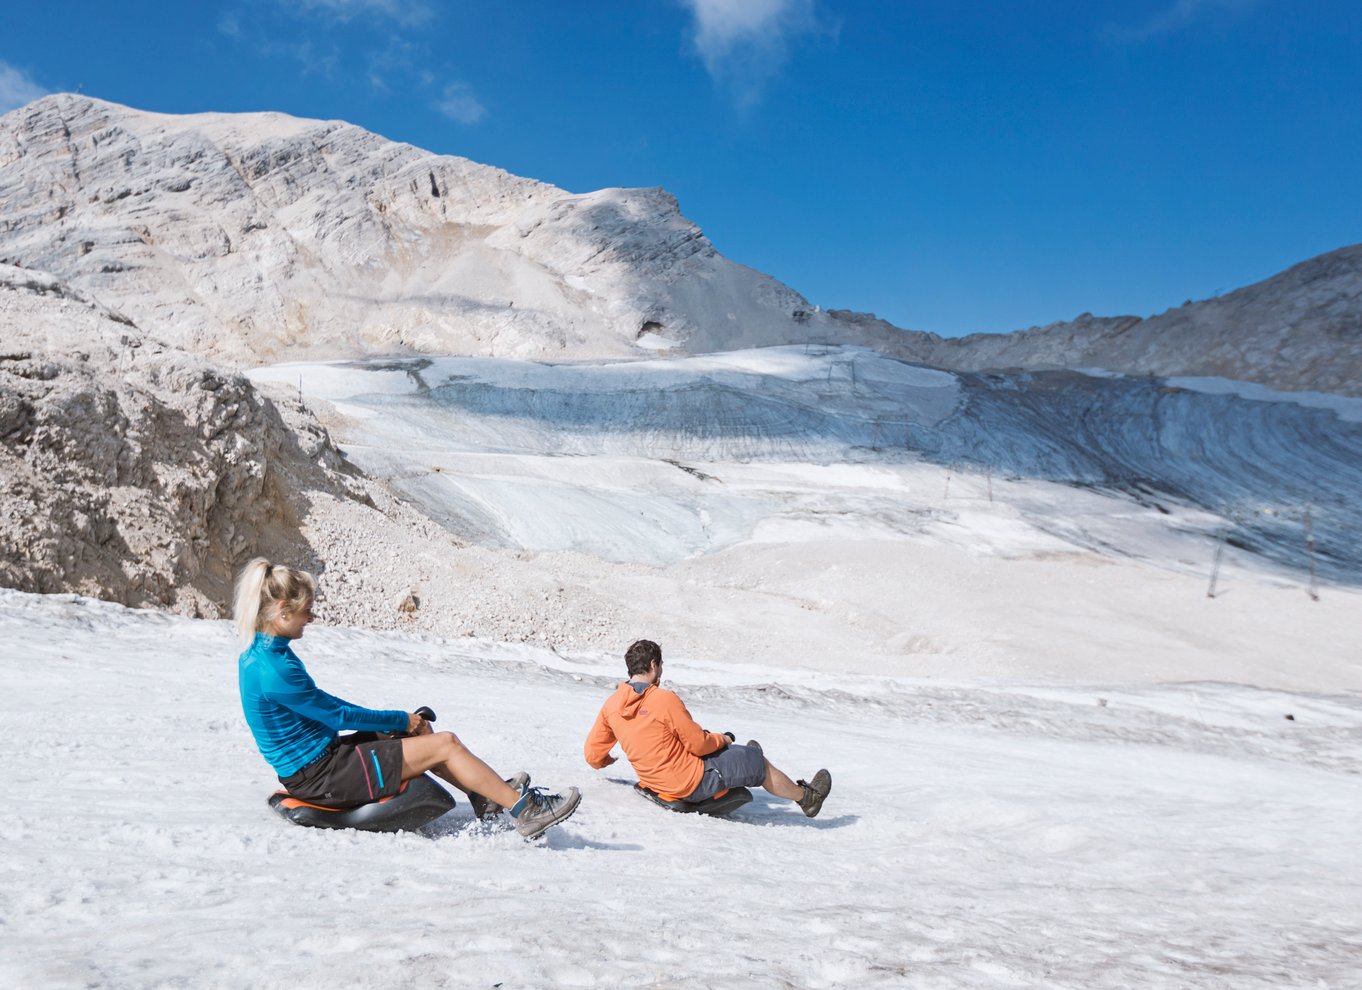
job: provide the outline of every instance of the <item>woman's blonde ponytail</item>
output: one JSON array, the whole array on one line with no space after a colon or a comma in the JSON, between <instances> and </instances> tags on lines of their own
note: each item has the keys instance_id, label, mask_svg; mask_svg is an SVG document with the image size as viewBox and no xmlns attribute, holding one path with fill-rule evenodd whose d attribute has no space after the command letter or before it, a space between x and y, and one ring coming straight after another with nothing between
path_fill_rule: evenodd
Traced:
<instances>
[{"instance_id":1,"label":"woman's blonde ponytail","mask_svg":"<svg viewBox=\"0 0 1362 990\"><path fill-rule=\"evenodd\" d=\"M308 572L279 565L273 565L263 557L256 557L244 566L237 579L233 612L236 631L242 640L250 640L256 632L264 630L279 617L282 611L294 612L310 607L315 596L315 579Z\"/></svg>"}]
</instances>

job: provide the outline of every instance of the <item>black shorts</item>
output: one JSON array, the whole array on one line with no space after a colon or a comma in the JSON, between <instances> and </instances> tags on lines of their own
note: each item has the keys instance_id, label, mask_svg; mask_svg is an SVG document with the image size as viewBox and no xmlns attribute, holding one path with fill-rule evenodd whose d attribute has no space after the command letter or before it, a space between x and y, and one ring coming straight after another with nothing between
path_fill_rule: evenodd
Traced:
<instances>
[{"instance_id":1,"label":"black shorts","mask_svg":"<svg viewBox=\"0 0 1362 990\"><path fill-rule=\"evenodd\" d=\"M318 759L286 778L279 779L289 794L304 801L332 807L348 807L372 802L395 794L401 785L402 745L400 738L379 738L375 733L361 732L337 738Z\"/></svg>"}]
</instances>

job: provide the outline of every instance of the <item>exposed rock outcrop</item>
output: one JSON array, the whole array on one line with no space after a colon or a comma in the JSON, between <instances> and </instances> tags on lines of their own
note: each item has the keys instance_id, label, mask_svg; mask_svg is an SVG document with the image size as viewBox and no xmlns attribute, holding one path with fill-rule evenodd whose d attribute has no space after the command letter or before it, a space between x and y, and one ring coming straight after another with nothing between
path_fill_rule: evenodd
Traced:
<instances>
[{"instance_id":1,"label":"exposed rock outcrop","mask_svg":"<svg viewBox=\"0 0 1362 990\"><path fill-rule=\"evenodd\" d=\"M41 592L78 591L131 605L169 607L186 614L223 615L235 566L257 552L308 560L313 557L298 528L313 492L345 499L368 499L322 429L303 408L265 399L245 377L148 340L128 318L102 307L50 275L0 265L0 478L0 585Z\"/></svg>"}]
</instances>

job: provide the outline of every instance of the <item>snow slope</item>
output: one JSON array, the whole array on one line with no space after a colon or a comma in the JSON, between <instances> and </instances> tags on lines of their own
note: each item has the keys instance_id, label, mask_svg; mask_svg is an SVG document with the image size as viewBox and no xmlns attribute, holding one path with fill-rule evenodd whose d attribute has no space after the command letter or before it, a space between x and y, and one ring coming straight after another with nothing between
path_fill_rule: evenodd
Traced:
<instances>
[{"instance_id":1,"label":"snow slope","mask_svg":"<svg viewBox=\"0 0 1362 990\"><path fill-rule=\"evenodd\" d=\"M597 706L616 679L616 659L313 626L297 648L324 687L372 705L431 705L498 769L528 768L541 783L582 787L579 813L537 845L469 820L463 804L421 837L318 832L287 826L265 807L274 780L254 750L235 698L234 645L225 623L189 620L66 596L1 593L3 714L17 744L7 776L11 810L1 819L0 980L7 986L381 987L397 983L457 987L1103 987L1256 988L1356 986L1362 899L1356 827L1362 804L1362 704L1356 695L1291 694L1212 684L1155 687L940 684L704 665L669 654L668 675L704 725L758 738L778 764L799 776L828 765L836 783L823 815L813 821L763 795L728 822L668 814L631 794L627 762L597 773L581 762L580 745Z\"/></svg>"},{"instance_id":2,"label":"snow slope","mask_svg":"<svg viewBox=\"0 0 1362 990\"><path fill-rule=\"evenodd\" d=\"M836 518L861 535L919 536L945 523L913 488L921 461L985 474L989 495L1014 508L1035 549L1082 547L1157 559L1202 561L1193 544L1224 533L1235 545L1291 568L1307 566L1304 525L1307 510L1318 574L1357 583L1362 573L1354 536L1362 527L1362 428L1348 399L1318 406L1144 380L1067 374L957 375L906 364L862 349L779 347L661 361L559 366L471 359L366 364L290 365L251 372L254 380L297 384L304 394L335 403L346 451L361 468L393 483L466 539L534 550L578 549L611 559L663 564L753 538L770 538L770 522L825 525ZM807 464L803 500L769 477L771 464ZM1139 522L1124 526L1115 517L1140 506Z\"/></svg>"},{"instance_id":3,"label":"snow slope","mask_svg":"<svg viewBox=\"0 0 1362 990\"><path fill-rule=\"evenodd\" d=\"M617 649L643 635L696 658L863 675L1159 682L1210 679L1293 690L1362 689L1356 637L1359 428L1345 399L1320 409L1286 401L1076 374L954 375L903 364L858 349L768 348L666 361L545 366L474 359L275 367L251 373L260 384L302 393L350 459L410 498L470 549L458 558L418 542L376 547L358 533L318 548L336 574L327 608L337 622L374 624L357 603L375 581L417 595L421 609L386 623L444 635L504 636L510 620L523 616L512 637L564 650ZM1317 574L1309 575L1308 512Z\"/></svg>"}]
</instances>

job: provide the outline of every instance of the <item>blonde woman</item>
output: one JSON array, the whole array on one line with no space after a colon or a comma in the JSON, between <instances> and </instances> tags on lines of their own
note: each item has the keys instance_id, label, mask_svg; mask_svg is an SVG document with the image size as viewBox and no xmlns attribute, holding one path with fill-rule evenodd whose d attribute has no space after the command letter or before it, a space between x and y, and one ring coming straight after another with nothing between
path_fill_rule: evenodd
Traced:
<instances>
[{"instance_id":1,"label":"blonde woman","mask_svg":"<svg viewBox=\"0 0 1362 990\"><path fill-rule=\"evenodd\" d=\"M521 835L533 838L573 814L581 797L575 787L560 797L530 787L527 773L505 781L450 732L435 732L421 715L398 710L373 710L354 705L319 689L291 647L314 617L315 579L307 572L255 558L238 576L234 610L237 632L250 644L239 658L239 686L246 719L263 757L271 764L287 792L302 800L332 806L355 806L395 794L401 782L430 771L466 793L477 817L490 817L508 808ZM389 738L382 733L405 734L400 738ZM339 730L359 730L343 737Z\"/></svg>"}]
</instances>

